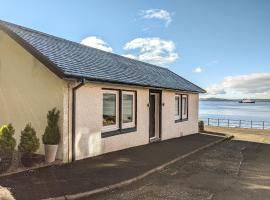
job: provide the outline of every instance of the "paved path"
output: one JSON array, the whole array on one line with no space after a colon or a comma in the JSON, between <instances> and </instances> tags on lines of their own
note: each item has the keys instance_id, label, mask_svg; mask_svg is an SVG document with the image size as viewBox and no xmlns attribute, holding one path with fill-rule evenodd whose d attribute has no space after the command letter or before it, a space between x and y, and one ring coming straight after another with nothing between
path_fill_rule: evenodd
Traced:
<instances>
[{"instance_id":1,"label":"paved path","mask_svg":"<svg viewBox=\"0 0 270 200\"><path fill-rule=\"evenodd\" d=\"M215 132L227 134L234 135L234 140L238 140L254 142L270 144L270 130L251 129L235 128L220 127L214 126L207 126L206 125L205 130L211 132Z\"/></svg>"},{"instance_id":2,"label":"paved path","mask_svg":"<svg viewBox=\"0 0 270 200\"><path fill-rule=\"evenodd\" d=\"M49 167L29 172L25 172L0 178L0 185L11 188L11 190L17 199L22 200L34 200L39 199L83 192L103 187L108 185L117 183L137 176L177 157L183 155L203 146L218 140L220 140L220 137L198 134L196 134L179 138L137 147L124 150L88 159L78 161L72 164Z\"/></svg>"},{"instance_id":3,"label":"paved path","mask_svg":"<svg viewBox=\"0 0 270 200\"><path fill-rule=\"evenodd\" d=\"M159 172L157 172L135 183L125 187L99 195L92 196L90 200L146 200L198 200L270 200L270 144L256 143L252 142L238 141L233 140L221 143L195 154L170 166Z\"/></svg>"}]
</instances>

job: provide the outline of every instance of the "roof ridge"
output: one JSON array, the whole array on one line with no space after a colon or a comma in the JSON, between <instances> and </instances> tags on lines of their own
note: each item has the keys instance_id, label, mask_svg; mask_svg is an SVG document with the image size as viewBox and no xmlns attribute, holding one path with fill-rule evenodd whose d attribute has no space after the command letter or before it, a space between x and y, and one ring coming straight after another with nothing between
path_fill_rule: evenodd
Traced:
<instances>
[{"instance_id":1,"label":"roof ridge","mask_svg":"<svg viewBox=\"0 0 270 200\"><path fill-rule=\"evenodd\" d=\"M84 45L77 42L56 36L16 24L0 20L0 28L12 35L14 39L33 55L37 58L52 71L58 75L57 71L61 70L60 78L75 77L77 78L88 77L89 79L102 81L105 80L113 82L126 83L144 86L148 86L160 88L169 88L179 90L184 90L198 92L204 92L206 91L171 70L167 68L156 65L131 58ZM125 78L131 78L128 80Z\"/></svg>"},{"instance_id":2,"label":"roof ridge","mask_svg":"<svg viewBox=\"0 0 270 200\"><path fill-rule=\"evenodd\" d=\"M163 67L149 63L145 62L135 59L134 59L121 55L112 52L108 52L100 49L85 45L74 41L57 36L43 32L30 28L16 24L2 20L0 20L0 23L8 24L9 25L16 26L27 31L31 32L35 32L35 33L43 35L47 37L52 37L56 39L58 39L64 41L70 42L75 45L80 46L85 48L94 49L104 53L118 57L120 57L124 58L128 60L139 62L144 64L148 66L149 67L159 68L162 69L169 70L168 68L164 67Z\"/></svg>"}]
</instances>

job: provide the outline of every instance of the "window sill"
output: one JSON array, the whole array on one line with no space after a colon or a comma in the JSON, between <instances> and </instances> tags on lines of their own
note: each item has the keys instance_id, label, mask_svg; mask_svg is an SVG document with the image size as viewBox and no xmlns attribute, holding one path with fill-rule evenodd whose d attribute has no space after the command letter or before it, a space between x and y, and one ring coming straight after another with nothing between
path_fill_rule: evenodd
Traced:
<instances>
[{"instance_id":1,"label":"window sill","mask_svg":"<svg viewBox=\"0 0 270 200\"><path fill-rule=\"evenodd\" d=\"M115 131L102 132L101 134L101 138L104 138L113 136L123 134L129 133L137 131L137 128L135 127L131 128L129 128L114 130Z\"/></svg>"},{"instance_id":2,"label":"window sill","mask_svg":"<svg viewBox=\"0 0 270 200\"><path fill-rule=\"evenodd\" d=\"M184 119L181 119L175 120L175 123L184 122L184 121L188 121L188 118Z\"/></svg>"}]
</instances>

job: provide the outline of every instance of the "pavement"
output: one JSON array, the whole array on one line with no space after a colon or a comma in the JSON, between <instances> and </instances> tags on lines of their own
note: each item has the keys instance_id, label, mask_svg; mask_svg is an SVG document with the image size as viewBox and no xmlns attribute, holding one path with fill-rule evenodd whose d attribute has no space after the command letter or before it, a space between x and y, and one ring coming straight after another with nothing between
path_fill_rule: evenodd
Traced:
<instances>
[{"instance_id":1,"label":"pavement","mask_svg":"<svg viewBox=\"0 0 270 200\"><path fill-rule=\"evenodd\" d=\"M238 140L254 142L261 143L270 144L270 130L253 129L243 128L232 128L213 126L205 126L205 131L208 132L214 133L229 134L234 136L234 140Z\"/></svg>"},{"instance_id":2,"label":"pavement","mask_svg":"<svg viewBox=\"0 0 270 200\"><path fill-rule=\"evenodd\" d=\"M83 198L80 200L85 200L89 199L94 200L171 200L251 200L270 200L270 144L235 140L231 140L226 142L220 143L214 146L201 151L175 163L147 177L128 186L117 189L104 193L92 196L89 198Z\"/></svg>"},{"instance_id":3,"label":"pavement","mask_svg":"<svg viewBox=\"0 0 270 200\"><path fill-rule=\"evenodd\" d=\"M127 180L131 179L157 167L189 153L197 149L220 140L221 137L202 134L196 134L183 137L137 147L127 149L95 157L74 162L74 163L57 166L52 166L24 172L3 177L0 177L0 185L9 188L17 200L32 200L63 196L95 190Z\"/></svg>"}]
</instances>

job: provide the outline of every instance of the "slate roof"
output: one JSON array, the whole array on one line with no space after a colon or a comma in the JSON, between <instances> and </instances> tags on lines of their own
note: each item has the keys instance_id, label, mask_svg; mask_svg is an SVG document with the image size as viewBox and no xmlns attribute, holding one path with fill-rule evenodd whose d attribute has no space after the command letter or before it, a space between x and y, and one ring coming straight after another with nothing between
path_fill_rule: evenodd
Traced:
<instances>
[{"instance_id":1,"label":"slate roof","mask_svg":"<svg viewBox=\"0 0 270 200\"><path fill-rule=\"evenodd\" d=\"M0 20L0 28L8 34L42 62L54 72L62 78L84 78L90 80L115 83L144 86L149 87L169 89L185 91L189 91L201 93L206 92L204 90L166 68L161 67L135 60L93 48L44 33L17 25Z\"/></svg>"}]
</instances>

